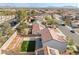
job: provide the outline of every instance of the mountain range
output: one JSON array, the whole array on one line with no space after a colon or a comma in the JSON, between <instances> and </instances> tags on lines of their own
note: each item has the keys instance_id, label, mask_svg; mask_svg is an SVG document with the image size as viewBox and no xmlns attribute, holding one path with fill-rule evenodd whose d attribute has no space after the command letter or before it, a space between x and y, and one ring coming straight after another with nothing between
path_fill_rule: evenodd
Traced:
<instances>
[{"instance_id":1,"label":"mountain range","mask_svg":"<svg viewBox=\"0 0 79 59\"><path fill-rule=\"evenodd\" d=\"M0 3L0 8L69 8L73 9L78 8L76 4L63 4L65 3L61 4L55 4L51 3L53 4L49 3L51 4L47 3L18 3L20 4L16 3Z\"/></svg>"}]
</instances>

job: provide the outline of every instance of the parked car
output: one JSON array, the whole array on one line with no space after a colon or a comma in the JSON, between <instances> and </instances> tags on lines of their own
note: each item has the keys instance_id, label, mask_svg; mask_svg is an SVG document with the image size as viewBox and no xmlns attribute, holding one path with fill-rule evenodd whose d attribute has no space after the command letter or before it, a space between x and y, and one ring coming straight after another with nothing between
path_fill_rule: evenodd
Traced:
<instances>
[{"instance_id":1,"label":"parked car","mask_svg":"<svg viewBox=\"0 0 79 59\"><path fill-rule=\"evenodd\" d=\"M65 24L60 24L63 26L65 26Z\"/></svg>"},{"instance_id":2,"label":"parked car","mask_svg":"<svg viewBox=\"0 0 79 59\"><path fill-rule=\"evenodd\" d=\"M70 32L75 33L75 31L74 30L70 30Z\"/></svg>"}]
</instances>

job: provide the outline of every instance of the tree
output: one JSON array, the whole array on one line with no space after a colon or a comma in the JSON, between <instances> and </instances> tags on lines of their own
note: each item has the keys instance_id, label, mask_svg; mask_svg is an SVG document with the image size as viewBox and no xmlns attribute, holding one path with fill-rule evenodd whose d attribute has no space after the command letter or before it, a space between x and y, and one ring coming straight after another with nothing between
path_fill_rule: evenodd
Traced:
<instances>
[{"instance_id":1,"label":"tree","mask_svg":"<svg viewBox=\"0 0 79 59\"><path fill-rule=\"evenodd\" d=\"M36 11L35 10L31 10L31 14L32 16L36 15Z\"/></svg>"},{"instance_id":2,"label":"tree","mask_svg":"<svg viewBox=\"0 0 79 59\"><path fill-rule=\"evenodd\" d=\"M4 22L2 29L5 34L6 35L10 36L14 33L14 29L13 31L9 23L7 21L5 24Z\"/></svg>"},{"instance_id":3,"label":"tree","mask_svg":"<svg viewBox=\"0 0 79 59\"><path fill-rule=\"evenodd\" d=\"M71 20L65 19L64 23L65 21L65 25L66 24L70 26L71 26Z\"/></svg>"},{"instance_id":4,"label":"tree","mask_svg":"<svg viewBox=\"0 0 79 59\"><path fill-rule=\"evenodd\" d=\"M41 23L44 25L46 25L46 22L44 21Z\"/></svg>"},{"instance_id":5,"label":"tree","mask_svg":"<svg viewBox=\"0 0 79 59\"><path fill-rule=\"evenodd\" d=\"M70 54L74 54L75 52L76 50L77 52L77 47L75 45L73 41L74 40L69 37L67 37L67 52L68 50Z\"/></svg>"},{"instance_id":6,"label":"tree","mask_svg":"<svg viewBox=\"0 0 79 59\"><path fill-rule=\"evenodd\" d=\"M51 20L52 19L50 15L46 15L48 16L45 16L45 20Z\"/></svg>"},{"instance_id":7,"label":"tree","mask_svg":"<svg viewBox=\"0 0 79 59\"><path fill-rule=\"evenodd\" d=\"M57 23L54 18L53 18L50 16L45 16L45 18L47 25L53 25L51 24L56 25Z\"/></svg>"},{"instance_id":8,"label":"tree","mask_svg":"<svg viewBox=\"0 0 79 59\"><path fill-rule=\"evenodd\" d=\"M75 44L74 43L73 40L69 37L67 37L67 44L71 46Z\"/></svg>"},{"instance_id":9,"label":"tree","mask_svg":"<svg viewBox=\"0 0 79 59\"><path fill-rule=\"evenodd\" d=\"M19 21L24 20L25 20L27 16L26 10L24 9L19 10L17 12L18 20L21 20Z\"/></svg>"},{"instance_id":10,"label":"tree","mask_svg":"<svg viewBox=\"0 0 79 59\"><path fill-rule=\"evenodd\" d=\"M26 23L22 22L16 29L18 33L18 34L23 35L27 35L29 33L25 33L28 31L26 30L28 26L27 25Z\"/></svg>"}]
</instances>

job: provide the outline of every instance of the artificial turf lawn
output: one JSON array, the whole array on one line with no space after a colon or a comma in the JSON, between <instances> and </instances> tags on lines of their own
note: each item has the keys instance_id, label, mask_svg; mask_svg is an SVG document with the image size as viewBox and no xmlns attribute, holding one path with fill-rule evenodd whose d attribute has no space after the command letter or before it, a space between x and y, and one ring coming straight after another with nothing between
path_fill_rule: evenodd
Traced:
<instances>
[{"instance_id":1,"label":"artificial turf lawn","mask_svg":"<svg viewBox=\"0 0 79 59\"><path fill-rule=\"evenodd\" d=\"M24 52L34 52L35 50L35 41L23 41L21 48L21 51Z\"/></svg>"}]
</instances>

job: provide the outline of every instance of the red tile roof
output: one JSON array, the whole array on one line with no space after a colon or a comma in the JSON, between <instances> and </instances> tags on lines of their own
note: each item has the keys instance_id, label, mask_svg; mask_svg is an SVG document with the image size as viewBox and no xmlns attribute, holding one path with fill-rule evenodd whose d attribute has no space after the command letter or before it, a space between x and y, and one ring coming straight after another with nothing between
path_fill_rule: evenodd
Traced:
<instances>
[{"instance_id":1,"label":"red tile roof","mask_svg":"<svg viewBox=\"0 0 79 59\"><path fill-rule=\"evenodd\" d=\"M16 47L22 39L24 37L22 37L18 35L17 35L9 45L6 50L11 50L15 48L16 48Z\"/></svg>"},{"instance_id":2,"label":"red tile roof","mask_svg":"<svg viewBox=\"0 0 79 59\"><path fill-rule=\"evenodd\" d=\"M44 28L46 29L41 30L41 37L43 40L44 41L52 40L50 39L52 38L50 33L48 29L49 28Z\"/></svg>"},{"instance_id":3,"label":"red tile roof","mask_svg":"<svg viewBox=\"0 0 79 59\"><path fill-rule=\"evenodd\" d=\"M61 42L65 42L66 38L63 34L58 31L58 32L54 30L58 30L56 29L52 29L48 28L51 35L53 39L54 39Z\"/></svg>"},{"instance_id":4,"label":"red tile roof","mask_svg":"<svg viewBox=\"0 0 79 59\"><path fill-rule=\"evenodd\" d=\"M44 26L40 24L33 24L32 27L32 32L36 31L40 31L40 30L44 29Z\"/></svg>"},{"instance_id":5,"label":"red tile roof","mask_svg":"<svg viewBox=\"0 0 79 59\"><path fill-rule=\"evenodd\" d=\"M45 39L42 41L46 41L51 40L53 39L56 40L60 42L66 42L66 37L62 34L58 32L53 28L46 28L42 30L41 33L42 37L41 35L42 39Z\"/></svg>"}]
</instances>

